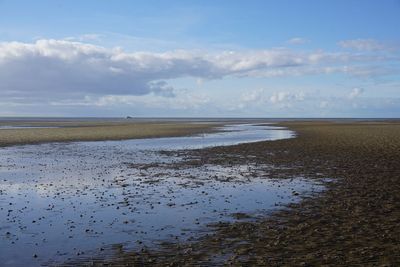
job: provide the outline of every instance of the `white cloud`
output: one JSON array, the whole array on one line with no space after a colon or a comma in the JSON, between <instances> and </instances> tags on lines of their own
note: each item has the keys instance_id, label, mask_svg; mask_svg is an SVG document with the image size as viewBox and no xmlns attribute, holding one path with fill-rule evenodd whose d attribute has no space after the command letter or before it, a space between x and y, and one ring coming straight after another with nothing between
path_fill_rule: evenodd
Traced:
<instances>
[{"instance_id":1,"label":"white cloud","mask_svg":"<svg viewBox=\"0 0 400 267\"><path fill-rule=\"evenodd\" d=\"M364 91L364 89L360 88L356 87L358 88L353 88L351 92L350 92L348 96L351 100L352 99L356 98L362 95Z\"/></svg>"},{"instance_id":2,"label":"white cloud","mask_svg":"<svg viewBox=\"0 0 400 267\"><path fill-rule=\"evenodd\" d=\"M245 102L253 102L251 103L258 102L264 102L265 96L265 90L263 89L255 89L257 90L252 90L244 93L241 98L242 101Z\"/></svg>"},{"instance_id":3,"label":"white cloud","mask_svg":"<svg viewBox=\"0 0 400 267\"><path fill-rule=\"evenodd\" d=\"M329 106L329 102L324 100L325 101L321 101L319 105L320 108L323 109L327 108Z\"/></svg>"},{"instance_id":4,"label":"white cloud","mask_svg":"<svg viewBox=\"0 0 400 267\"><path fill-rule=\"evenodd\" d=\"M356 63L384 61L386 57L370 55L366 56L356 54L318 51L310 52L297 52L286 49L211 52L179 50L161 53L139 52L127 52L120 48L110 49L90 44L65 40L38 40L33 43L11 42L0 43L0 96L2 100L17 103L43 103L47 102L60 103L70 100L81 101L86 96L91 96L99 98L107 96L139 96L150 95L162 98L171 98L176 97L175 89L167 82L173 79L187 77L193 77L202 81L213 79L222 79L228 77L251 77L295 76L317 74L329 74L335 72L347 73L353 67L347 65ZM271 104L291 100L300 100L301 96L280 92L268 97ZM258 95L248 95L247 99L256 98ZM85 36L91 38L96 38L99 36Z\"/></svg>"},{"instance_id":5,"label":"white cloud","mask_svg":"<svg viewBox=\"0 0 400 267\"><path fill-rule=\"evenodd\" d=\"M341 41L338 43L341 47L350 49L354 49L362 51L369 51L384 50L389 48L391 47L383 43L373 39L355 39L353 40L345 40Z\"/></svg>"},{"instance_id":6,"label":"white cloud","mask_svg":"<svg viewBox=\"0 0 400 267\"><path fill-rule=\"evenodd\" d=\"M243 110L245 109L250 110L266 110L288 108L293 107L302 101L306 100L306 94L302 91L297 92L283 91L276 91L271 94L269 90L260 88L253 90L248 90L247 92L243 93L239 100L231 105L233 108L237 108Z\"/></svg>"},{"instance_id":7,"label":"white cloud","mask_svg":"<svg viewBox=\"0 0 400 267\"><path fill-rule=\"evenodd\" d=\"M304 38L299 37L295 37L290 39L286 42L289 44L296 45L298 45L304 44L310 41Z\"/></svg>"},{"instance_id":8,"label":"white cloud","mask_svg":"<svg viewBox=\"0 0 400 267\"><path fill-rule=\"evenodd\" d=\"M303 101L305 97L305 94L302 92L296 93L292 93L284 91L279 91L281 92L276 92L271 95L269 99L271 103L276 104L284 102L301 101Z\"/></svg>"},{"instance_id":9,"label":"white cloud","mask_svg":"<svg viewBox=\"0 0 400 267\"><path fill-rule=\"evenodd\" d=\"M67 100L50 102L52 106L85 106L108 107L116 107L120 108L124 106L128 106L135 107L140 106L144 108L165 108L179 110L196 109L208 104L212 101L210 98L203 94L195 93L190 93L184 90L180 90L176 97L165 97L161 95L152 93L145 95L138 96L134 95L114 95L92 96L85 96L84 99L78 102Z\"/></svg>"}]
</instances>

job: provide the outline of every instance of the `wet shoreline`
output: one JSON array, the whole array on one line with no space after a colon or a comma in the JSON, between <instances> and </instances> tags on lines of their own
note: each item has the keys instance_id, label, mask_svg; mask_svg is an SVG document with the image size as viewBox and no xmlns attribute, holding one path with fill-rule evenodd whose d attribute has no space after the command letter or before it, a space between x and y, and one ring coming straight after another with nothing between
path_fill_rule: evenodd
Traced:
<instances>
[{"instance_id":1,"label":"wet shoreline","mask_svg":"<svg viewBox=\"0 0 400 267\"><path fill-rule=\"evenodd\" d=\"M286 179L297 176L304 176L310 179L319 180L325 185L325 190L319 193L301 197L302 201L290 205L254 222L249 221L232 223L222 223L210 226L214 232L191 243L178 242L170 244L162 249L148 249L141 251L126 251L114 254L114 258L108 260L90 261L95 266L100 266L105 263L111 266L118 266L122 264L140 264L146 266L181 266L185 265L216 266L231 264L235 266L318 266L322 265L335 266L397 266L400 262L400 241L399 237L400 209L396 203L400 203L400 169L398 165L400 161L400 124L396 122L360 122L356 123L308 122L292 122L280 124L298 132L297 138L270 142L263 142L191 151L193 160L187 163L200 166L204 164L272 164L280 168L265 172L265 176ZM327 180L321 180L321 177L331 177Z\"/></svg>"},{"instance_id":2,"label":"wet shoreline","mask_svg":"<svg viewBox=\"0 0 400 267\"><path fill-rule=\"evenodd\" d=\"M320 186L301 177L285 181L263 179L262 174L265 168L272 170L273 166L239 165L223 166L212 164L190 165L194 160L184 153L195 149L263 140L273 140L292 137L292 131L270 126L233 125L205 135L187 137L98 142L55 143L2 148L0 192L1 214L2 219L1 228L3 243L1 250L6 254L0 255L0 260L9 267L21 264L57 264L74 259L80 259L82 264L88 259L107 252L110 247L121 246L126 249L157 247L157 243L192 240L208 231L204 226L211 223L241 220L251 220L284 204L299 200L299 196L308 192L321 190Z\"/></svg>"},{"instance_id":3,"label":"wet shoreline","mask_svg":"<svg viewBox=\"0 0 400 267\"><path fill-rule=\"evenodd\" d=\"M110 266L117 266L129 264L138 264L146 266L219 265L228 264L262 266L298 265L309 266L326 264L333 265L394 266L400 262L398 255L400 241L399 236L400 211L395 204L399 202L400 189L399 184L400 170L398 166L400 159L400 124L393 122L368 122L346 123L320 122L289 122L281 125L297 132L297 138L267 142L260 142L221 147L214 147L194 150L162 151L161 155L168 157L184 157L184 161L172 162L174 172L184 169L206 166L233 169L243 166L250 167L250 171L245 172L244 180L255 181L254 177L261 177L263 181L274 180L278 182L294 180L300 176L323 186L324 190L309 191L304 195L294 190L289 193L302 201L278 204L279 209L264 211L259 215L243 212L231 213L238 221L223 221L209 224L201 236L189 240L179 239L150 246L143 244L131 248L123 243L109 247L85 256L79 255L61 265L66 266L89 265L100 266L106 264ZM229 176L225 173L213 180L230 186L235 185L235 179L225 179ZM144 170L158 167L144 164L131 166L135 168ZM188 175L187 189L199 181Z\"/></svg>"}]
</instances>

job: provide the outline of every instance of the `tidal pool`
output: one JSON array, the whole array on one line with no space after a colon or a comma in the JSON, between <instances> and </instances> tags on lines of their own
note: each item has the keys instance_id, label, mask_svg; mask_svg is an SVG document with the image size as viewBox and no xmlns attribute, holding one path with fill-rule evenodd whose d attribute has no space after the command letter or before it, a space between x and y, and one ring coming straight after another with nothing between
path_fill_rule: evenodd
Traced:
<instances>
[{"instance_id":1,"label":"tidal pool","mask_svg":"<svg viewBox=\"0 0 400 267\"><path fill-rule=\"evenodd\" d=\"M60 263L79 258L85 259L106 251L115 244L122 244L127 249L139 249L143 246L156 246L161 242L171 240L188 240L210 230L205 225L222 221L234 221L236 213L245 213L255 217L264 215L280 205L298 200L300 195L322 189L319 185L303 179L272 180L263 178L261 168L273 168L273 166L237 165L227 167L212 165L175 167L176 163L182 162L184 158L180 156L171 156L159 152L166 150L189 149L295 137L293 132L272 126L258 126L244 124L222 127L220 132L188 137L144 139L117 141L60 143L6 147L0 150L0 266L36 266Z\"/></svg>"}]
</instances>

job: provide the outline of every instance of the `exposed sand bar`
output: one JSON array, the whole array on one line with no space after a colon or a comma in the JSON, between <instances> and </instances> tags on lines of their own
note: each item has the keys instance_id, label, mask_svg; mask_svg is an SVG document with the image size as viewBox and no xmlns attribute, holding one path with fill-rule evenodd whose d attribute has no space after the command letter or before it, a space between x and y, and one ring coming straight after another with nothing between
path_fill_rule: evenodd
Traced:
<instances>
[{"instance_id":1,"label":"exposed sand bar","mask_svg":"<svg viewBox=\"0 0 400 267\"><path fill-rule=\"evenodd\" d=\"M159 122L149 121L131 122L122 120L120 121L79 121L75 122L71 121L53 121L49 122L31 121L27 122L21 121L15 122L1 123L0 125L25 126L34 126L31 128L0 129L0 146L5 146L21 144L30 144L50 142L87 141L114 140L163 137L181 136L205 133L210 131L219 124L214 122L204 123L194 123L187 121L167 121ZM52 128L33 128L35 127L54 127Z\"/></svg>"}]
</instances>

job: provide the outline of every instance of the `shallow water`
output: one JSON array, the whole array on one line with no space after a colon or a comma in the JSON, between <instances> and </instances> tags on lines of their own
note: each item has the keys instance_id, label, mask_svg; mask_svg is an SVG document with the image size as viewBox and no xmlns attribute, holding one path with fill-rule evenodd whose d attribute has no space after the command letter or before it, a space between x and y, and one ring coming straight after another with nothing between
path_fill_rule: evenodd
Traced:
<instances>
[{"instance_id":1,"label":"shallow water","mask_svg":"<svg viewBox=\"0 0 400 267\"><path fill-rule=\"evenodd\" d=\"M159 153L160 150L199 148L265 140L276 140L295 136L290 131L269 126L254 126L245 124L224 127L221 132L189 137L164 138L118 141L57 143L8 147L0 149L0 266L32 266L88 257L113 244L124 244L125 248L139 248L145 245L151 246L165 240L185 240L199 235L206 230L205 224L221 221L234 221L233 213L248 213L256 217L272 210L281 204L296 201L299 197L292 192L307 193L321 188L317 185L300 178L282 181L263 179L261 168L273 168L269 166L228 166L204 165L200 167L176 167L173 163L182 162L183 158Z\"/></svg>"}]
</instances>

